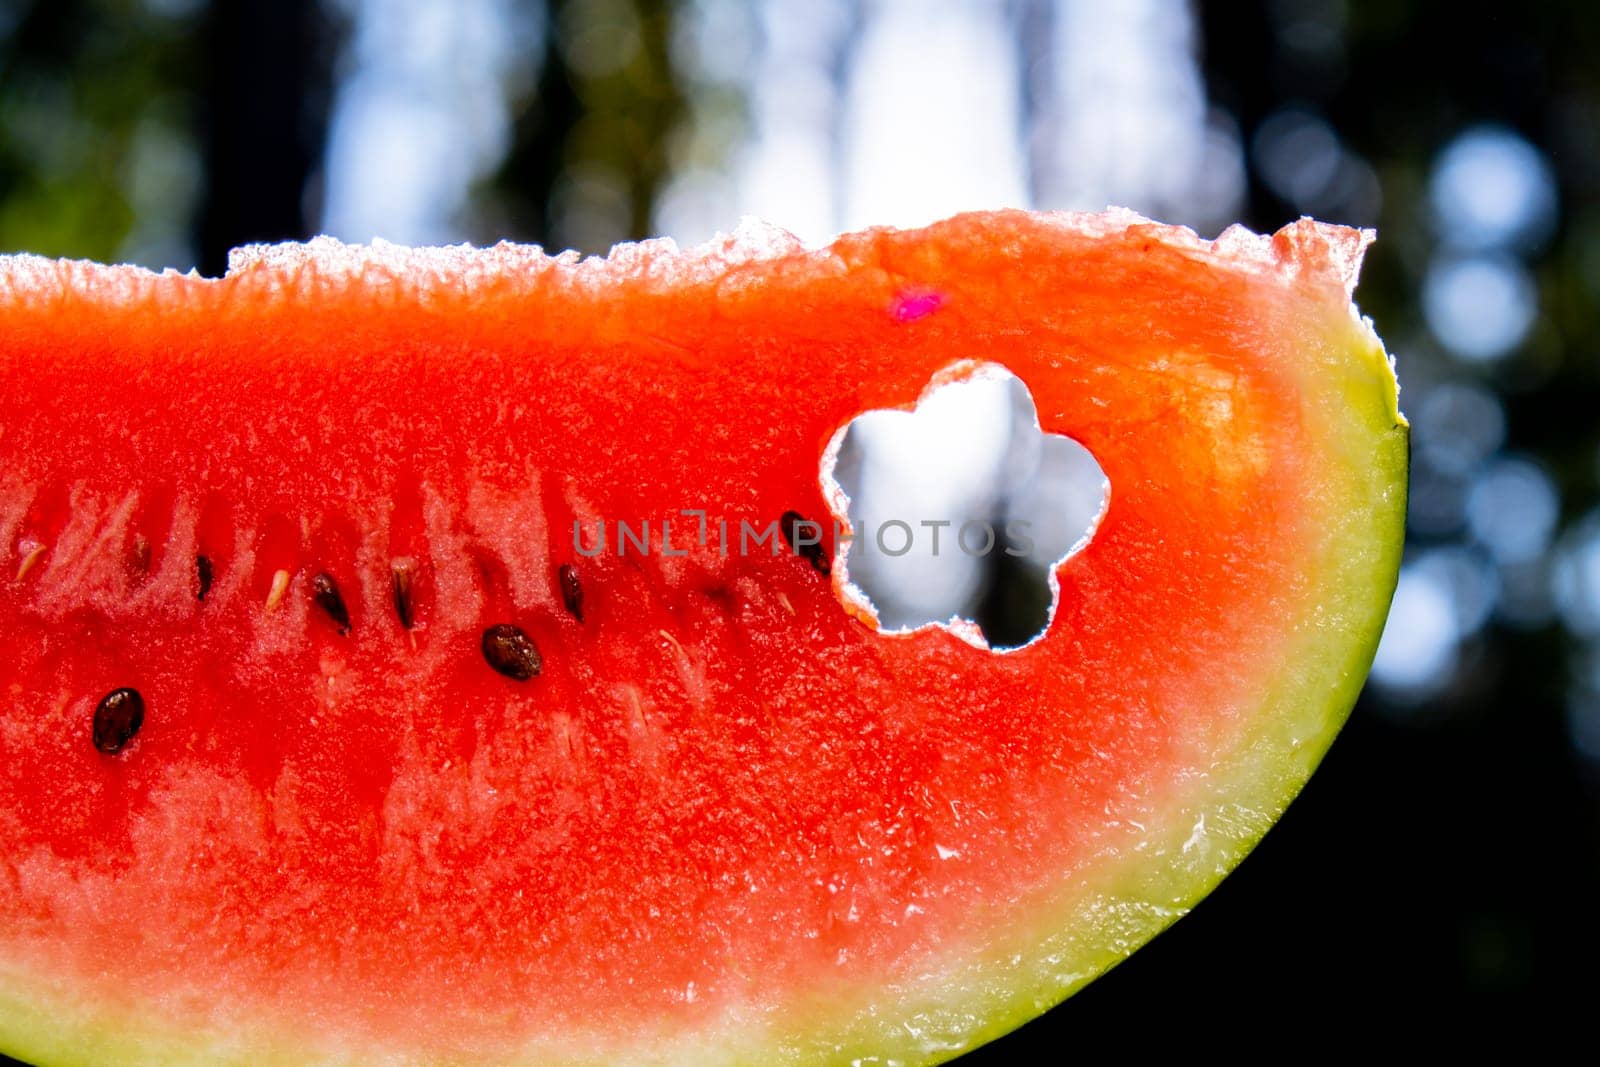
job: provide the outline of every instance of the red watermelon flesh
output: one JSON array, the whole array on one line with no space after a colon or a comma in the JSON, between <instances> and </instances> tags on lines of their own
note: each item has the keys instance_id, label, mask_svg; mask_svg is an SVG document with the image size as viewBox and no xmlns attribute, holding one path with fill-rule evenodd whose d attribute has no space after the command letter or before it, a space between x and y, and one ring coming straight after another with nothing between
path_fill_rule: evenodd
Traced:
<instances>
[{"instance_id":1,"label":"red watermelon flesh","mask_svg":"<svg viewBox=\"0 0 1600 1067\"><path fill-rule=\"evenodd\" d=\"M429 250L313 243L241 250L224 280L13 256L0 272L0 804L0 1049L46 1064L936 1062L1008 1029L1068 995L1176 919L1244 855L1300 787L1346 715L1367 670L1396 577L1404 508L1406 433L1389 359L1349 301L1366 234L1303 220L1267 238L1232 229L1214 242L1128 215L963 215L921 231L864 231L817 251L762 229L687 254L654 241L585 261L523 247ZM1015 652L993 653L942 627L887 635L847 608L847 569L786 551L718 552L715 523L764 528L788 512L830 521L820 468L835 435L866 410L912 407L930 383L964 361L1003 365L1032 391L1042 428L1085 444L1110 480L1109 506L1092 541L1058 568L1059 606L1043 638ZM573 525L672 522L672 554L577 553ZM143 721L119 752L96 748L96 705L123 686L142 697ZM704 509L714 532L703 549L681 509Z\"/></svg>"}]
</instances>

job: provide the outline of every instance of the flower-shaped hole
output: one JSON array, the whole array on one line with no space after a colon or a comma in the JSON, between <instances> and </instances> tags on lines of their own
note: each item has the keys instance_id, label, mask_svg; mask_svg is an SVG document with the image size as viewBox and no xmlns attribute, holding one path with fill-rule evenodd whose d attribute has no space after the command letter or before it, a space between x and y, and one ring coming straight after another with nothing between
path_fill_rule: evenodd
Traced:
<instances>
[{"instance_id":1,"label":"flower-shaped hole","mask_svg":"<svg viewBox=\"0 0 1600 1067\"><path fill-rule=\"evenodd\" d=\"M1031 395L1020 380L997 364L963 363L935 377L913 411L877 410L859 415L837 435L823 463L823 488L838 517L848 519L853 538L838 552L846 596L875 616L881 631L904 634L929 625L946 625L972 642L998 651L1019 648L1042 636L1054 615L1059 594L1055 568L1089 543L1108 505L1110 488L1102 468L1086 448L1069 437L1041 432Z\"/></svg>"}]
</instances>

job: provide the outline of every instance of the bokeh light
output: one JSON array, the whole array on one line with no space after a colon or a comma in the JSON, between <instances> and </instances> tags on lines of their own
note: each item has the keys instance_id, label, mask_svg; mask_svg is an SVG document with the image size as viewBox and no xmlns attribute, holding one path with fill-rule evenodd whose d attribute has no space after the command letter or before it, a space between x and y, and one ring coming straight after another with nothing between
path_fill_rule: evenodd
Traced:
<instances>
[{"instance_id":1,"label":"bokeh light","mask_svg":"<svg viewBox=\"0 0 1600 1067\"><path fill-rule=\"evenodd\" d=\"M1583 517L1563 538L1553 570L1553 581L1555 601L1568 627L1575 633L1588 637L1600 638L1600 509Z\"/></svg>"},{"instance_id":2,"label":"bokeh light","mask_svg":"<svg viewBox=\"0 0 1600 1067\"><path fill-rule=\"evenodd\" d=\"M1374 659L1373 679L1403 700L1422 700L1444 685L1454 669L1461 632L1461 619L1456 610L1453 590L1446 575L1438 570L1409 564L1402 568L1388 620Z\"/></svg>"},{"instance_id":3,"label":"bokeh light","mask_svg":"<svg viewBox=\"0 0 1600 1067\"><path fill-rule=\"evenodd\" d=\"M1555 221L1556 195L1552 169L1541 153L1516 133L1500 127L1486 126L1467 130L1448 145L1434 164L1429 193L1441 240L1452 247L1473 250L1534 247L1547 237Z\"/></svg>"},{"instance_id":4,"label":"bokeh light","mask_svg":"<svg viewBox=\"0 0 1600 1067\"><path fill-rule=\"evenodd\" d=\"M1467 361L1484 361L1502 357L1518 346L1527 335L1537 312L1537 291L1526 269L1511 257L1496 255L1477 255L1461 258L1441 258L1431 267L1424 282L1422 297L1429 327L1442 345Z\"/></svg>"},{"instance_id":5,"label":"bokeh light","mask_svg":"<svg viewBox=\"0 0 1600 1067\"><path fill-rule=\"evenodd\" d=\"M1457 474L1468 473L1501 448L1506 434L1504 405L1492 391L1477 384L1464 382L1442 382L1428 389L1411 412L1416 452L1435 468Z\"/></svg>"},{"instance_id":6,"label":"bokeh light","mask_svg":"<svg viewBox=\"0 0 1600 1067\"><path fill-rule=\"evenodd\" d=\"M1559 502L1554 482L1537 464L1521 458L1504 458L1491 463L1474 480L1466 502L1466 514L1472 534L1498 562L1505 564L1524 564L1538 559L1547 547L1559 519Z\"/></svg>"}]
</instances>

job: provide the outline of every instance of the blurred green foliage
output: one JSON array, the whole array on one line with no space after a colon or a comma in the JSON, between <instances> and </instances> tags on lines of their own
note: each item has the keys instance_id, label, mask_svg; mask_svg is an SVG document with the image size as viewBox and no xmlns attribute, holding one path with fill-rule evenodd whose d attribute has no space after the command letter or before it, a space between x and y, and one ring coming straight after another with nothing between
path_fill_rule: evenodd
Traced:
<instances>
[{"instance_id":1,"label":"blurred green foliage","mask_svg":"<svg viewBox=\"0 0 1600 1067\"><path fill-rule=\"evenodd\" d=\"M0 10L0 249L111 260L128 255L136 246L186 241L200 176L193 149L193 99L200 61L191 43L192 15L179 4L162 5L131 0L9 0Z\"/></svg>"}]
</instances>

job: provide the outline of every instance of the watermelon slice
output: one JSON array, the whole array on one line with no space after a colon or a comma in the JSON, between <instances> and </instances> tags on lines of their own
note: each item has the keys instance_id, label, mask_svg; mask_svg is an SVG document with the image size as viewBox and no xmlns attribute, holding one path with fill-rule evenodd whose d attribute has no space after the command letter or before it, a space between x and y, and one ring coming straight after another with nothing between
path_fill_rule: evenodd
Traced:
<instances>
[{"instance_id":1,"label":"watermelon slice","mask_svg":"<svg viewBox=\"0 0 1600 1067\"><path fill-rule=\"evenodd\" d=\"M242 249L221 281L16 256L0 265L0 884L0 1049L48 1064L933 1062L958 1054L1055 1004L1175 920L1240 860L1310 774L1363 684L1397 574L1408 442L1390 361L1349 300L1367 234L1303 220L1267 238L1232 229L1213 242L1132 216L1002 213L963 216L918 232L866 231L812 252L778 231L753 229L694 253L651 241L590 261L520 247L432 250L312 244ZM1092 541L1055 570L1059 606L1043 638L1002 654L947 626L883 634L849 592L847 546L796 553L775 540L722 554L715 529L831 516L822 466L840 430L869 409L910 409L930 383L987 363L1004 366L1031 389L1043 430L1086 445L1110 480L1110 504ZM653 544L593 551L598 524L651 524Z\"/></svg>"}]
</instances>

